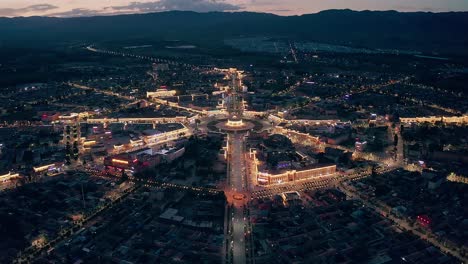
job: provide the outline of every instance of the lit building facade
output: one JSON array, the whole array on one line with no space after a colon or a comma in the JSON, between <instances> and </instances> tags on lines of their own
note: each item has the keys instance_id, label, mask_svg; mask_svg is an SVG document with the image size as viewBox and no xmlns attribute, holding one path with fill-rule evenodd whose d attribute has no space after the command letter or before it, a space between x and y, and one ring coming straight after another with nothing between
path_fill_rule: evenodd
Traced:
<instances>
[{"instance_id":1,"label":"lit building facade","mask_svg":"<svg viewBox=\"0 0 468 264\"><path fill-rule=\"evenodd\" d=\"M306 167L300 169L296 169L284 170L276 172L270 172L263 169L259 167L260 162L257 158L257 151L254 149L250 149L250 157L253 161L253 172L256 176L257 184L261 186L269 186L281 184L291 183L311 180L322 177L328 177L336 175L336 165L317 165Z\"/></svg>"},{"instance_id":2,"label":"lit building facade","mask_svg":"<svg viewBox=\"0 0 468 264\"><path fill-rule=\"evenodd\" d=\"M295 182L312 180L316 178L323 177L334 176L336 173L336 165L330 165L328 166L318 167L300 170L288 170L277 174L259 171L257 173L257 181L259 185L266 186Z\"/></svg>"},{"instance_id":3,"label":"lit building facade","mask_svg":"<svg viewBox=\"0 0 468 264\"><path fill-rule=\"evenodd\" d=\"M41 175L54 176L64 172L64 164L60 162L56 162L58 163L53 163L39 166L33 167L33 174L36 175Z\"/></svg>"},{"instance_id":4,"label":"lit building facade","mask_svg":"<svg viewBox=\"0 0 468 264\"><path fill-rule=\"evenodd\" d=\"M79 149L81 145L81 133L79 120L78 116L73 117L75 118L65 121L64 120L63 135L63 143L66 148L66 158L67 162L71 162L73 160L77 160L79 153Z\"/></svg>"},{"instance_id":5,"label":"lit building facade","mask_svg":"<svg viewBox=\"0 0 468 264\"><path fill-rule=\"evenodd\" d=\"M131 156L131 155L128 155L124 156L118 156L106 157L104 160L104 164L106 167L110 167L115 169L128 171L133 173L135 171L136 167L138 164L138 159Z\"/></svg>"},{"instance_id":6,"label":"lit building facade","mask_svg":"<svg viewBox=\"0 0 468 264\"><path fill-rule=\"evenodd\" d=\"M175 123L173 129L160 131L161 130L148 130L143 132L144 134L143 141L147 144L157 144L175 140L186 137L190 135L190 131L187 127L182 124L178 123Z\"/></svg>"},{"instance_id":7,"label":"lit building facade","mask_svg":"<svg viewBox=\"0 0 468 264\"><path fill-rule=\"evenodd\" d=\"M2 183L7 182L13 179L20 178L21 176L20 177L19 173L8 172L7 174L0 175L0 182Z\"/></svg>"},{"instance_id":8,"label":"lit building facade","mask_svg":"<svg viewBox=\"0 0 468 264\"><path fill-rule=\"evenodd\" d=\"M152 123L155 125L159 123L174 122L178 122L183 123L188 122L188 118L184 116L177 116L175 117L152 117L139 117L131 118L133 117L111 118L89 118L85 121L89 124L97 124L120 123L130 123L128 124L137 123Z\"/></svg>"},{"instance_id":9,"label":"lit building facade","mask_svg":"<svg viewBox=\"0 0 468 264\"><path fill-rule=\"evenodd\" d=\"M155 98L170 97L174 96L177 94L176 90L169 90L164 86L159 89L158 89L154 92L147 92L147 98Z\"/></svg>"},{"instance_id":10,"label":"lit building facade","mask_svg":"<svg viewBox=\"0 0 468 264\"><path fill-rule=\"evenodd\" d=\"M242 74L235 69L229 69L228 75L231 79L231 83L229 87L227 95L224 99L224 105L228 113L228 121L227 126L234 127L240 127L244 125L242 120L245 107L245 103L242 96L242 89L241 91L242 83Z\"/></svg>"},{"instance_id":11,"label":"lit building facade","mask_svg":"<svg viewBox=\"0 0 468 264\"><path fill-rule=\"evenodd\" d=\"M461 116L447 116L449 117L441 116L438 117L436 116L418 117L400 118L400 122L403 123L433 123L440 122L448 124L458 124L462 125L464 124L468 124L468 115L465 115Z\"/></svg>"}]
</instances>

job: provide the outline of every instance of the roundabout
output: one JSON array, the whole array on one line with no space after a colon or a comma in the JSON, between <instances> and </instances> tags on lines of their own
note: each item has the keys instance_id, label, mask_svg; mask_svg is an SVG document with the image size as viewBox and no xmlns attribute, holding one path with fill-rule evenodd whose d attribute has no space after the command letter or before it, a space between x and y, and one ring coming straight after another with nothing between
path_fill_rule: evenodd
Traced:
<instances>
[{"instance_id":1,"label":"roundabout","mask_svg":"<svg viewBox=\"0 0 468 264\"><path fill-rule=\"evenodd\" d=\"M222 120L219 120L215 126L217 129L226 132L231 132L246 131L254 129L255 125L254 123L248 120L235 120L226 119Z\"/></svg>"},{"instance_id":2,"label":"roundabout","mask_svg":"<svg viewBox=\"0 0 468 264\"><path fill-rule=\"evenodd\" d=\"M221 132L225 133L232 132L242 132L251 131L260 132L267 129L272 125L267 122L261 120L249 119L245 119L247 118L242 119L242 125L238 126L229 125L229 120L226 117L208 120L204 120L201 125L202 129L212 132Z\"/></svg>"}]
</instances>

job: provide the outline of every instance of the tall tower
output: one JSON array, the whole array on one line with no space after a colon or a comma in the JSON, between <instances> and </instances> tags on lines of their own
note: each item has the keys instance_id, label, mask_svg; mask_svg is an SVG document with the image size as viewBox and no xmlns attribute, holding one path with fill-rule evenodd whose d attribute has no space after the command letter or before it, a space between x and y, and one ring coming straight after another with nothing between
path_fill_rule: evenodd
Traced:
<instances>
[{"instance_id":1,"label":"tall tower","mask_svg":"<svg viewBox=\"0 0 468 264\"><path fill-rule=\"evenodd\" d=\"M228 113L228 125L232 125L234 126L238 125L242 125L242 120L244 108L243 100L241 92L241 88L242 86L241 81L241 77L238 72L234 68L229 72L231 79L231 83L228 91L228 95L225 100L226 100L226 105Z\"/></svg>"},{"instance_id":2,"label":"tall tower","mask_svg":"<svg viewBox=\"0 0 468 264\"><path fill-rule=\"evenodd\" d=\"M76 161L78 160L79 150L81 137L80 128L80 124L77 116L76 119L67 120L64 122L63 133L63 143L66 147L65 152L66 157L65 158L67 163L71 163L73 160Z\"/></svg>"}]
</instances>

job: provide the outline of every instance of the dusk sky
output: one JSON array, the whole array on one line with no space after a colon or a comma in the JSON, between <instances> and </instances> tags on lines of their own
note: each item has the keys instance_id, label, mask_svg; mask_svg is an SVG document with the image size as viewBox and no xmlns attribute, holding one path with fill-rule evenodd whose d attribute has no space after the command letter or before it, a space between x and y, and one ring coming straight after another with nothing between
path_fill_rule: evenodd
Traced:
<instances>
[{"instance_id":1,"label":"dusk sky","mask_svg":"<svg viewBox=\"0 0 468 264\"><path fill-rule=\"evenodd\" d=\"M442 12L451 11L468 11L468 0L353 0L224 0L151 0L0 0L0 16L31 16L35 15L68 17L73 16L82 16L103 15L127 13L141 13L174 10L188 10L200 12L219 11L250 11L274 13L281 15L298 15L306 13L314 13L328 9L343 9L347 8L355 10L385 10Z\"/></svg>"}]
</instances>

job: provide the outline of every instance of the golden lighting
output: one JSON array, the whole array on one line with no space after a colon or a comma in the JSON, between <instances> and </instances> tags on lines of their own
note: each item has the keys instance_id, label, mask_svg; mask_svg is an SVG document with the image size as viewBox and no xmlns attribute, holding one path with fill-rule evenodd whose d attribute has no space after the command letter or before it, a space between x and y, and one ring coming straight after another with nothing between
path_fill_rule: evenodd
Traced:
<instances>
[{"instance_id":1,"label":"golden lighting","mask_svg":"<svg viewBox=\"0 0 468 264\"><path fill-rule=\"evenodd\" d=\"M121 160L117 159L112 159L113 164L114 163L127 164L128 166L128 161Z\"/></svg>"},{"instance_id":2,"label":"golden lighting","mask_svg":"<svg viewBox=\"0 0 468 264\"><path fill-rule=\"evenodd\" d=\"M33 169L35 172L39 172L47 169L50 167L54 166L56 164L48 164L50 165L46 165L38 167L33 167Z\"/></svg>"},{"instance_id":3,"label":"golden lighting","mask_svg":"<svg viewBox=\"0 0 468 264\"><path fill-rule=\"evenodd\" d=\"M0 180L7 180L12 178L16 178L20 176L18 173L13 173L9 172L8 174L2 175L0 176Z\"/></svg>"},{"instance_id":4,"label":"golden lighting","mask_svg":"<svg viewBox=\"0 0 468 264\"><path fill-rule=\"evenodd\" d=\"M86 146L92 145L96 144L96 141L92 140L93 141L87 141L83 143L85 147Z\"/></svg>"}]
</instances>

